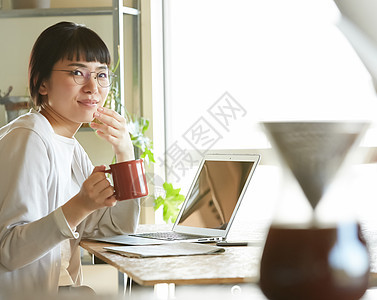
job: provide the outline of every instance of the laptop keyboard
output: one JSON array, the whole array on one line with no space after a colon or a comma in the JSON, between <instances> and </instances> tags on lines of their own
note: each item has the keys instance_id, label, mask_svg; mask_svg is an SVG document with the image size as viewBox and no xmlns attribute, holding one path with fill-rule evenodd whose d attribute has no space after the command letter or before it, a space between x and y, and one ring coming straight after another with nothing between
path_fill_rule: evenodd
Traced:
<instances>
[{"instance_id":1,"label":"laptop keyboard","mask_svg":"<svg viewBox=\"0 0 377 300\"><path fill-rule=\"evenodd\" d=\"M162 240L182 240L193 239L202 238L202 236L189 234L179 233L171 231L167 231L169 232L158 232L144 233L134 234L130 235L132 236L157 239Z\"/></svg>"}]
</instances>

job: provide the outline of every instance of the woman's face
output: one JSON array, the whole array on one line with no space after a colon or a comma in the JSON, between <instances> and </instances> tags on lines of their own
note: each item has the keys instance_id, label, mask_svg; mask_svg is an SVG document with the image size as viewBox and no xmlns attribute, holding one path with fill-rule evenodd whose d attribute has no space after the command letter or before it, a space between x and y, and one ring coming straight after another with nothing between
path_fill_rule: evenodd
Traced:
<instances>
[{"instance_id":1,"label":"woman's face","mask_svg":"<svg viewBox=\"0 0 377 300\"><path fill-rule=\"evenodd\" d=\"M40 94L45 96L45 101L53 113L58 117L74 123L86 123L93 121L93 115L97 108L103 105L109 91L109 87L103 87L97 83L97 73L105 73L108 69L107 65L98 62L74 61L65 59L57 62L53 67L51 77L47 80L43 82L40 88ZM75 82L72 71L85 68L92 72L89 79L85 84L79 84ZM74 74L83 75L79 70Z\"/></svg>"}]
</instances>

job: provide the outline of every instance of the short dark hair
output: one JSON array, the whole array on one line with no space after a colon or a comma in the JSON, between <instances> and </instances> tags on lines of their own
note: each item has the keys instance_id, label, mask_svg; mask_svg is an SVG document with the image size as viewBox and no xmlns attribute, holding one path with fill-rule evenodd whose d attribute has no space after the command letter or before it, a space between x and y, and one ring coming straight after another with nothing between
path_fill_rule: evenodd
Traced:
<instances>
[{"instance_id":1,"label":"short dark hair","mask_svg":"<svg viewBox=\"0 0 377 300\"><path fill-rule=\"evenodd\" d=\"M34 106L38 108L42 105L43 101L42 97L39 93L39 89L42 82L50 77L53 66L58 61L62 59L77 60L83 59L89 62L96 61L106 64L110 67L111 57L108 48L98 34L84 25L68 22L60 22L49 27L42 32L36 41L31 52L29 64L29 89Z\"/></svg>"}]
</instances>

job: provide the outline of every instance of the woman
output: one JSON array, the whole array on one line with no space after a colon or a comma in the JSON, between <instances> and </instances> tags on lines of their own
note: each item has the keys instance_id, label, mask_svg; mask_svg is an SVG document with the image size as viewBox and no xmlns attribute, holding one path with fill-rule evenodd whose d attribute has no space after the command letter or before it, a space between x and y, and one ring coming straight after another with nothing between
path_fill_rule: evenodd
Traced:
<instances>
[{"instance_id":1,"label":"woman","mask_svg":"<svg viewBox=\"0 0 377 300\"><path fill-rule=\"evenodd\" d=\"M133 147L126 126L125 119L112 110L102 107L109 91L112 75L109 70L110 54L105 44L96 33L84 26L68 22L61 22L46 29L38 38L31 52L29 67L29 88L36 109L12 122L0 129L0 278L0 295L5 290L57 292L59 286L81 286L81 276L80 253L79 243L82 238L120 234L134 231L138 223L139 211L139 200L124 201L117 203L113 194L113 188L104 174L105 166L93 167L87 155L74 136L83 123L91 122L95 118L102 122L91 123L91 127L112 146L118 162L134 159Z\"/></svg>"}]
</instances>

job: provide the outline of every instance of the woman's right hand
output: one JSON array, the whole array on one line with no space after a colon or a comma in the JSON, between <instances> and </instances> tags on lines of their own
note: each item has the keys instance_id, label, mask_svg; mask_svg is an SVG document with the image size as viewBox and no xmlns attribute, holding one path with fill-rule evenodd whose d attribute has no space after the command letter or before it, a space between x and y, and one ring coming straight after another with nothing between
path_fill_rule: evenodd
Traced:
<instances>
[{"instance_id":1,"label":"woman's right hand","mask_svg":"<svg viewBox=\"0 0 377 300\"><path fill-rule=\"evenodd\" d=\"M101 208L115 206L117 201L114 195L114 190L106 176L105 170L106 168L104 165L95 167L92 173L84 182L78 194L75 196L62 206L63 212L67 221L73 230L78 225L90 214L94 211Z\"/></svg>"},{"instance_id":2,"label":"woman's right hand","mask_svg":"<svg viewBox=\"0 0 377 300\"><path fill-rule=\"evenodd\" d=\"M114 194L114 190L106 176L105 169L107 168L104 165L95 167L91 175L84 182L78 195L82 198L83 204L86 208L92 211L105 207L113 206L117 203Z\"/></svg>"}]
</instances>

